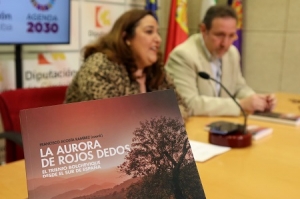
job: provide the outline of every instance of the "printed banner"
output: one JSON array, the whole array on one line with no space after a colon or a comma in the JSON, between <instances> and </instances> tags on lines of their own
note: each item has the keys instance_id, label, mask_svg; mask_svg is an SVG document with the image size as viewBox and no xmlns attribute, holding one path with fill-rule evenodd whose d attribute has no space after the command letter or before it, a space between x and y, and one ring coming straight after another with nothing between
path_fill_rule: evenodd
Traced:
<instances>
[{"instance_id":1,"label":"printed banner","mask_svg":"<svg viewBox=\"0 0 300 199\"><path fill-rule=\"evenodd\" d=\"M125 3L126 0L90 0L88 1L101 2L114 3Z\"/></svg>"},{"instance_id":2,"label":"printed banner","mask_svg":"<svg viewBox=\"0 0 300 199\"><path fill-rule=\"evenodd\" d=\"M119 5L107 4L92 2L82 2L81 11L82 9L81 20L81 37L82 45L80 46L84 46L94 41L109 31L116 20L120 15L124 13L125 10L124 5Z\"/></svg>"},{"instance_id":3,"label":"printed banner","mask_svg":"<svg viewBox=\"0 0 300 199\"><path fill-rule=\"evenodd\" d=\"M144 7L146 4L146 0L127 0L127 4L133 4L137 5L142 6Z\"/></svg>"},{"instance_id":4,"label":"printed banner","mask_svg":"<svg viewBox=\"0 0 300 199\"><path fill-rule=\"evenodd\" d=\"M36 87L63 84L68 84L71 78L54 78L51 80L44 75L37 77L32 74L41 72L44 73L60 64L56 60L52 60L51 54L58 54L55 52L60 52L64 54L67 60L70 54L72 59L66 61L72 69L78 69L80 65L80 50L89 43L94 41L102 35L108 32L118 17L128 10L136 8L141 9L145 9L146 0L49 0L29 0L25 1L24 6L14 6L18 4L17 0L0 0L0 43L10 43L9 40L24 39L24 41L18 40L23 44L22 51L24 53L23 70L23 87ZM2 90L11 89L16 89L16 75L15 62L14 58L4 60L0 57L1 69L2 73L7 72L0 86ZM62 32L62 27L69 27L68 19L61 19L62 12L69 12L65 8L69 2L71 2L70 33L67 34L70 38L70 44L54 44L53 38L57 39L58 34L66 34L66 29ZM0 44L0 52L9 53L15 53L15 45L4 45ZM37 53L42 53L50 63L39 66ZM30 39L34 39L35 44L46 38L50 43L46 45L28 45ZM18 19L23 19L22 24L17 26L13 23ZM9 9L11 5L13 9Z\"/></svg>"},{"instance_id":5,"label":"printed banner","mask_svg":"<svg viewBox=\"0 0 300 199\"><path fill-rule=\"evenodd\" d=\"M15 64L14 55L12 54L9 54L5 55L1 55L0 58L0 92L7 90L11 90L16 89L16 79L15 75L16 71L15 68Z\"/></svg>"},{"instance_id":6,"label":"printed banner","mask_svg":"<svg viewBox=\"0 0 300 199\"><path fill-rule=\"evenodd\" d=\"M0 52L14 52L14 46L12 45L0 45Z\"/></svg>"},{"instance_id":7,"label":"printed banner","mask_svg":"<svg viewBox=\"0 0 300 199\"><path fill-rule=\"evenodd\" d=\"M78 70L80 66L79 53L77 52L70 52L66 53L42 53L24 54L23 69L23 87L43 87L57 85L68 85Z\"/></svg>"}]
</instances>

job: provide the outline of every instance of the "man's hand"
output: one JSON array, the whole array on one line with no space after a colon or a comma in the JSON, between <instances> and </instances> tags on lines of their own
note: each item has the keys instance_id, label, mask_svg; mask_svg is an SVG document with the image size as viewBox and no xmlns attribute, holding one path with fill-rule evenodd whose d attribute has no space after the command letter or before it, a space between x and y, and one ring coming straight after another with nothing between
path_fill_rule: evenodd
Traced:
<instances>
[{"instance_id":1,"label":"man's hand","mask_svg":"<svg viewBox=\"0 0 300 199\"><path fill-rule=\"evenodd\" d=\"M277 103L277 100L274 94L268 94L270 95L266 95L267 105L266 109L264 111L270 112L271 111L274 109Z\"/></svg>"},{"instance_id":2,"label":"man's hand","mask_svg":"<svg viewBox=\"0 0 300 199\"><path fill-rule=\"evenodd\" d=\"M277 101L275 95L271 94L266 95L260 94L255 94L240 100L240 104L241 106L244 110L245 111L249 113L253 113L255 111L272 111L276 105Z\"/></svg>"},{"instance_id":3,"label":"man's hand","mask_svg":"<svg viewBox=\"0 0 300 199\"><path fill-rule=\"evenodd\" d=\"M267 99L266 95L254 94L250 96L240 100L240 104L244 111L245 111L249 113L253 113L255 111L265 111L267 106Z\"/></svg>"}]
</instances>

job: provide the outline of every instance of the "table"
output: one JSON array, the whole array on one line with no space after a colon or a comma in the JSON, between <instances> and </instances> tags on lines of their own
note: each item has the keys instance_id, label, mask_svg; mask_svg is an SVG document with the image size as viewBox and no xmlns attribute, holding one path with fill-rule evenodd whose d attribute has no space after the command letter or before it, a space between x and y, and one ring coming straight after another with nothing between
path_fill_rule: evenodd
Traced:
<instances>
[{"instance_id":1,"label":"table","mask_svg":"<svg viewBox=\"0 0 300 199\"><path fill-rule=\"evenodd\" d=\"M20 160L22 161L18 161L2 166L0 166L0 198L3 199L24 199L28 197L27 191L27 187L25 169L25 164L24 160Z\"/></svg>"},{"instance_id":2,"label":"table","mask_svg":"<svg viewBox=\"0 0 300 199\"><path fill-rule=\"evenodd\" d=\"M291 199L300 199L300 127L289 126L280 124L264 122L255 120L249 120L247 124L252 124L269 127L273 127L273 134L260 140L253 142L251 147L240 149L233 149L225 153L211 159L204 163L197 163L197 165L206 195L207 199L278 199L286 198ZM217 118L213 117L192 117L187 123L186 128L190 139L200 141L207 142L208 138L208 134L204 131L203 126L211 122L224 119L229 121L243 123L242 117L238 118L221 117ZM300 104L292 103L289 99L296 99L300 100L300 95L295 95L281 93L277 94L278 102L278 107L273 111L276 111L300 114L298 107Z\"/></svg>"},{"instance_id":3,"label":"table","mask_svg":"<svg viewBox=\"0 0 300 199\"><path fill-rule=\"evenodd\" d=\"M300 199L300 127L290 126L253 120L249 120L248 123L273 128L273 134L260 140L253 142L251 147L239 149L233 149L225 153L215 157L203 163L196 163L198 168L206 196L209 199L281 199L285 198L292 199ZM0 198L9 199L24 199L28 197L27 193L25 167L24 161L22 160L0 167ZM186 129L190 139L205 142L208 140L208 135L204 128L205 125L211 122L219 120L224 120L243 123L243 117L191 117L186 124ZM293 103L290 99L295 99L300 101L300 95L295 95L283 93L277 93L278 105L275 111L296 113L300 115L300 110L298 109L299 103Z\"/></svg>"}]
</instances>

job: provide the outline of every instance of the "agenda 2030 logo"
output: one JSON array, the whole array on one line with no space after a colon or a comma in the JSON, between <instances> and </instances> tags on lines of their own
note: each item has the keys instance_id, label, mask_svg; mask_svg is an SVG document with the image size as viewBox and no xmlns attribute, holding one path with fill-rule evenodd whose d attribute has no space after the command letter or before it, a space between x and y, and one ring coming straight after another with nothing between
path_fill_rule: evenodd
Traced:
<instances>
[{"instance_id":1,"label":"agenda 2030 logo","mask_svg":"<svg viewBox=\"0 0 300 199\"><path fill-rule=\"evenodd\" d=\"M29 13L26 17L28 27L27 28L27 32L30 33L39 33L46 34L51 33L56 34L59 30L58 16L54 13L54 14L50 12L38 13L34 12L36 13ZM55 2L55 0L30 0L32 4L37 10L42 11L46 11L50 10L53 6Z\"/></svg>"},{"instance_id":2,"label":"agenda 2030 logo","mask_svg":"<svg viewBox=\"0 0 300 199\"><path fill-rule=\"evenodd\" d=\"M55 2L55 0L47 0L48 1L47 3L46 0L44 0L31 0L31 2L35 8L41 11L46 11L52 8ZM41 3L41 1L45 1L45 2L46 3Z\"/></svg>"}]
</instances>

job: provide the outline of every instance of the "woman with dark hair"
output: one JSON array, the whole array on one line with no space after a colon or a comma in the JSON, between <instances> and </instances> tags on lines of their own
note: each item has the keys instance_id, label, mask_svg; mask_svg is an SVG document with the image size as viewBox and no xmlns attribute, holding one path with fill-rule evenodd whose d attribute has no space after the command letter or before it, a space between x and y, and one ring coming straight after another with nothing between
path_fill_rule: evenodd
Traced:
<instances>
[{"instance_id":1,"label":"woman with dark hair","mask_svg":"<svg viewBox=\"0 0 300 199\"><path fill-rule=\"evenodd\" d=\"M159 29L157 21L151 11L143 10L131 10L126 12L117 19L110 32L93 44L89 45L84 48L84 63L69 86L67 91L66 98L67 103L129 95L167 89L175 89L170 79L166 76L162 60L162 55L160 51L161 38L158 31ZM178 97L181 111L184 117L188 116L186 110L179 96Z\"/></svg>"}]
</instances>

